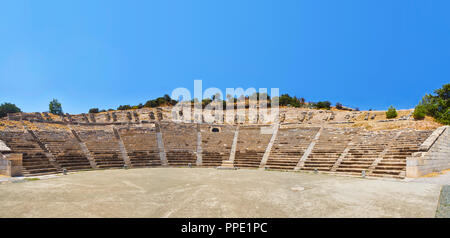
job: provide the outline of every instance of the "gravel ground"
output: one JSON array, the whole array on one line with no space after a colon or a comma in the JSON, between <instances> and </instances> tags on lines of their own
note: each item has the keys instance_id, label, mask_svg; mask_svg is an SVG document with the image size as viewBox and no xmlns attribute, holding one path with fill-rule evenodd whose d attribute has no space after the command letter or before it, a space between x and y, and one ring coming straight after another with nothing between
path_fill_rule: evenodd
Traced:
<instances>
[{"instance_id":1,"label":"gravel ground","mask_svg":"<svg viewBox=\"0 0 450 238\"><path fill-rule=\"evenodd\" d=\"M251 170L220 170L204 168L149 168L143 169L87 171L52 178L0 184L0 217L435 217L441 186L435 184L355 178L320 174Z\"/></svg>"}]
</instances>

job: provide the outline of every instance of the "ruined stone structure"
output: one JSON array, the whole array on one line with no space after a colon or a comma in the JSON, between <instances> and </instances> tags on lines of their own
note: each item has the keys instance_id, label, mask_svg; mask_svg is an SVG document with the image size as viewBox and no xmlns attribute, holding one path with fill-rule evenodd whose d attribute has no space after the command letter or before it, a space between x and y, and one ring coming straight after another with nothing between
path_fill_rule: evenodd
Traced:
<instances>
[{"instance_id":1,"label":"ruined stone structure","mask_svg":"<svg viewBox=\"0 0 450 238\"><path fill-rule=\"evenodd\" d=\"M8 114L8 120L20 121L22 120L34 122L65 123L80 124L97 123L95 124L127 123L154 122L158 120L181 121L186 117L180 115L182 111L172 111L172 107L163 107L161 108L146 108L130 110L117 111L72 115L67 114L59 116L47 113L16 113ZM375 113L371 113L370 119L367 112L353 111L312 110L297 108L280 108L278 120L283 123L297 123L314 124L326 122L331 123L351 123L358 119L363 120L373 121L377 118ZM231 120L228 124L234 124L238 123L249 124L264 124L264 119L271 119L272 122L276 121L270 113L270 109L258 111L257 115L250 117L248 113L249 109L237 109L234 114L235 120ZM205 117L191 115L191 120L202 118L205 123ZM228 121L223 119L227 117L227 112L225 109L222 121ZM408 118L400 118L398 120L405 120ZM406 115L411 112L407 109ZM205 115L209 113L206 109ZM384 112L377 112L382 114Z\"/></svg>"},{"instance_id":2,"label":"ruined stone structure","mask_svg":"<svg viewBox=\"0 0 450 238\"><path fill-rule=\"evenodd\" d=\"M28 176L59 173L65 170L70 171L132 167L181 166L245 168L298 171L308 171L343 174L358 176L401 178L418 176L428 173L450 168L449 159L448 127L424 130L404 129L368 130L362 127L352 126L355 120L368 121L382 117L372 111L369 117L367 112L287 109L280 109L280 120L274 124L265 124L246 119L244 123L219 124L172 122L170 108L150 109L146 108L132 111L117 111L104 113L56 116L51 114L29 113L11 114L0 129L0 163L6 164L8 155L17 154L22 155L20 167L23 175Z\"/></svg>"}]
</instances>

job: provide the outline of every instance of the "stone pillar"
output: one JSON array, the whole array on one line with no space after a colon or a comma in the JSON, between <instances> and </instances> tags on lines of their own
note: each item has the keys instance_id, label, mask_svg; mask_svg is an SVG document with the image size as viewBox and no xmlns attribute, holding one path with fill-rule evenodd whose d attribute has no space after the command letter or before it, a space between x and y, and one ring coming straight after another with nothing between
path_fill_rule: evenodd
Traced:
<instances>
[{"instance_id":1,"label":"stone pillar","mask_svg":"<svg viewBox=\"0 0 450 238\"><path fill-rule=\"evenodd\" d=\"M162 166L168 166L168 164L166 156L165 149L164 145L162 132L161 127L159 123L157 123L155 124L156 130L156 134L158 147L161 163Z\"/></svg>"},{"instance_id":2,"label":"stone pillar","mask_svg":"<svg viewBox=\"0 0 450 238\"><path fill-rule=\"evenodd\" d=\"M198 166L202 166L202 151L203 153L202 146L202 142L201 129L200 124L197 124L197 150L196 152L197 156L196 165Z\"/></svg>"},{"instance_id":3,"label":"stone pillar","mask_svg":"<svg viewBox=\"0 0 450 238\"><path fill-rule=\"evenodd\" d=\"M130 168L131 168L131 162L128 156L125 145L124 145L123 141L120 136L119 131L114 127L113 126L113 131L115 136L118 141L119 149L120 150L122 159L126 165Z\"/></svg>"},{"instance_id":4,"label":"stone pillar","mask_svg":"<svg viewBox=\"0 0 450 238\"><path fill-rule=\"evenodd\" d=\"M70 124L69 127L70 128L73 135L77 140L79 143L81 150L88 160L90 164L92 169L96 169L97 167L94 157L90 152L86 144L82 141L77 132L70 127Z\"/></svg>"},{"instance_id":5,"label":"stone pillar","mask_svg":"<svg viewBox=\"0 0 450 238\"><path fill-rule=\"evenodd\" d=\"M235 155L237 147L238 138L239 132L239 124L236 128L234 136L231 150L229 160L230 161L233 163L234 163Z\"/></svg>"},{"instance_id":6,"label":"stone pillar","mask_svg":"<svg viewBox=\"0 0 450 238\"><path fill-rule=\"evenodd\" d=\"M306 150L303 155L299 160L295 168L294 169L295 171L299 171L304 165L306 160L313 150L316 143L318 141L323 130L323 127L321 127L315 136Z\"/></svg>"},{"instance_id":7,"label":"stone pillar","mask_svg":"<svg viewBox=\"0 0 450 238\"><path fill-rule=\"evenodd\" d=\"M273 125L273 128L271 140L270 139L269 143L266 148L265 152L261 161L260 164L259 168L264 169L265 166L267 162L270 155L270 153L274 143L277 136L279 127L280 125L277 123Z\"/></svg>"}]
</instances>

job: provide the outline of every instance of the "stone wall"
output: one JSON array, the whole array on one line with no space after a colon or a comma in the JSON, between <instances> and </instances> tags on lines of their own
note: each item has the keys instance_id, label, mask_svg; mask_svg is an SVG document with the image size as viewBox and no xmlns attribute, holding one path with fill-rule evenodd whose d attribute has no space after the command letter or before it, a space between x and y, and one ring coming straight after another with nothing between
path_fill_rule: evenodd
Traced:
<instances>
[{"instance_id":1,"label":"stone wall","mask_svg":"<svg viewBox=\"0 0 450 238\"><path fill-rule=\"evenodd\" d=\"M439 172L443 170L450 169L450 131L449 126L444 126L435 130L431 136L420 146L420 151L415 153L410 157L407 158L406 176L413 178L422 176L431 173L435 172Z\"/></svg>"},{"instance_id":2,"label":"stone wall","mask_svg":"<svg viewBox=\"0 0 450 238\"><path fill-rule=\"evenodd\" d=\"M21 176L23 175L22 170L22 154L18 153L10 153L12 154L8 154L4 155L0 154L0 174L13 177Z\"/></svg>"}]
</instances>

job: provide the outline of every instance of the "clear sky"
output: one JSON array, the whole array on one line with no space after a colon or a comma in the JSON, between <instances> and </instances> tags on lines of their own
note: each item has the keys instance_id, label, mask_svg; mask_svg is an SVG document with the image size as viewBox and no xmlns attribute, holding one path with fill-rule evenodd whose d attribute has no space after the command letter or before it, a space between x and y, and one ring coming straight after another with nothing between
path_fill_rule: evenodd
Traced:
<instances>
[{"instance_id":1,"label":"clear sky","mask_svg":"<svg viewBox=\"0 0 450 238\"><path fill-rule=\"evenodd\" d=\"M362 109L381 110L393 105L399 109L414 107L425 93L429 93L450 81L450 1L446 0L285 0L279 1L251 0L120 0L53 0L8 0L0 2L0 102L13 102L25 112L47 111L49 101L56 97L62 104L64 112L75 113L87 112L89 108L97 107L101 109L115 108L121 104L135 105L165 94L178 87L193 88L193 79L203 79L203 88L212 87L224 88L231 87L279 88L280 92L303 97L308 101L327 100Z\"/></svg>"}]
</instances>

